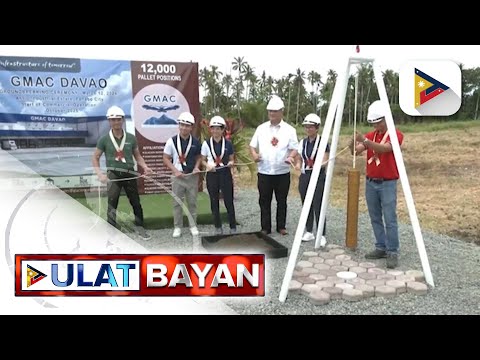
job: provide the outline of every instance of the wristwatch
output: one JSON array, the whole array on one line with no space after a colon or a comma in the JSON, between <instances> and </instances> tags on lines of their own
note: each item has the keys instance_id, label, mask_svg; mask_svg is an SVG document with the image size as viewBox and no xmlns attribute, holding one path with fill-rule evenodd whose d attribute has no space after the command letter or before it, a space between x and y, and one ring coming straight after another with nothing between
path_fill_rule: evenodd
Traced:
<instances>
[{"instance_id":1,"label":"wristwatch","mask_svg":"<svg viewBox=\"0 0 480 360\"><path fill-rule=\"evenodd\" d=\"M363 142L363 144L366 148L367 147L367 143L368 139L366 137Z\"/></svg>"}]
</instances>

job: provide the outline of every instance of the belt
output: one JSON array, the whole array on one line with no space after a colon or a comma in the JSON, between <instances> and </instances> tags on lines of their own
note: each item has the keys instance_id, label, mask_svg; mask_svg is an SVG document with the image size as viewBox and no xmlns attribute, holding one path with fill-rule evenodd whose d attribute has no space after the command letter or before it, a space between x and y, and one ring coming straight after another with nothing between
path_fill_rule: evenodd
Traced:
<instances>
[{"instance_id":1,"label":"belt","mask_svg":"<svg viewBox=\"0 0 480 360\"><path fill-rule=\"evenodd\" d=\"M380 184L387 181L393 181L397 179L392 179L376 178L371 178L367 176L367 178L366 176L367 181L373 182L379 184Z\"/></svg>"}]
</instances>

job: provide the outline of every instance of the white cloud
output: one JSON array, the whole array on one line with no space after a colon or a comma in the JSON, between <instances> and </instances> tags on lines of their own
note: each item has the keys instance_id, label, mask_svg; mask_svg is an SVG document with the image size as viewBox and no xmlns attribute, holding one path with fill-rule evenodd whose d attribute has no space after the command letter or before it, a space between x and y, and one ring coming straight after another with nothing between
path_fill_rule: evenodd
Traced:
<instances>
[{"instance_id":1,"label":"white cloud","mask_svg":"<svg viewBox=\"0 0 480 360\"><path fill-rule=\"evenodd\" d=\"M33 100L35 101L31 101L25 102L24 106L21 111L21 114L36 115L41 115L46 114L47 107L44 105L42 100Z\"/></svg>"},{"instance_id":2,"label":"white cloud","mask_svg":"<svg viewBox=\"0 0 480 360\"><path fill-rule=\"evenodd\" d=\"M99 116L105 114L108 108L113 105L119 106L125 109L129 109L132 101L131 86L131 71L124 71L119 74L114 74L107 79L107 88L97 90L95 94L87 101L86 106L82 111L70 112L62 114L62 116L87 117L90 116ZM106 95L111 93L117 94L113 96L111 95Z\"/></svg>"}]
</instances>

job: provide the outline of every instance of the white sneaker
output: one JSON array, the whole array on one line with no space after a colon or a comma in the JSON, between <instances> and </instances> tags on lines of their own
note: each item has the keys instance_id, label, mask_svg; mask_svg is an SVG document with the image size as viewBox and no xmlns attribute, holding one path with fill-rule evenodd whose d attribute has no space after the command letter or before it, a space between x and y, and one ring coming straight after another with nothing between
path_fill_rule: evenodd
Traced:
<instances>
[{"instance_id":1,"label":"white sneaker","mask_svg":"<svg viewBox=\"0 0 480 360\"><path fill-rule=\"evenodd\" d=\"M320 247L325 247L327 243L327 241L325 237L326 236L322 236L321 238Z\"/></svg>"},{"instance_id":2,"label":"white sneaker","mask_svg":"<svg viewBox=\"0 0 480 360\"><path fill-rule=\"evenodd\" d=\"M178 238L180 237L182 232L181 228L175 228L173 234L173 238Z\"/></svg>"},{"instance_id":3,"label":"white sneaker","mask_svg":"<svg viewBox=\"0 0 480 360\"><path fill-rule=\"evenodd\" d=\"M302 238L302 241L307 242L315 240L315 236L311 233L310 232L306 232Z\"/></svg>"},{"instance_id":4,"label":"white sneaker","mask_svg":"<svg viewBox=\"0 0 480 360\"><path fill-rule=\"evenodd\" d=\"M190 231L192 235L193 236L199 236L199 231L197 227L192 227L191 229L190 227Z\"/></svg>"}]
</instances>

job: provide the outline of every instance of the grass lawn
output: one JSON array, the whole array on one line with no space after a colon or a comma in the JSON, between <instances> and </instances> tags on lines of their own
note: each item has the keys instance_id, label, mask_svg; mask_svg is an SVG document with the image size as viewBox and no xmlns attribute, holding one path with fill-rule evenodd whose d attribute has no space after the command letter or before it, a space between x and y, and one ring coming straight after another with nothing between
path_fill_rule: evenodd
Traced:
<instances>
[{"instance_id":1,"label":"grass lawn","mask_svg":"<svg viewBox=\"0 0 480 360\"><path fill-rule=\"evenodd\" d=\"M158 194L156 195L141 195L141 202L144 212L144 221L146 229L154 229L173 228L173 216L172 199L169 194ZM210 200L208 194L200 192L197 199L197 224L213 224L213 219L210 208ZM124 194L120 199L117 215L117 220L121 226L124 223L133 223L134 219L132 209L127 197ZM91 198L76 198L80 203L96 213L98 213L98 196ZM100 199L101 212L102 218L106 220L106 216L107 200L105 196ZM227 222L227 215L221 199L220 206L222 220ZM186 216L184 216L184 225L188 226L188 221Z\"/></svg>"}]
</instances>

